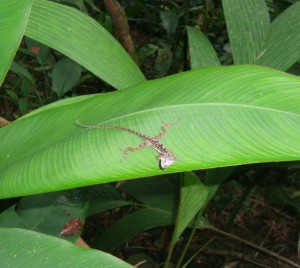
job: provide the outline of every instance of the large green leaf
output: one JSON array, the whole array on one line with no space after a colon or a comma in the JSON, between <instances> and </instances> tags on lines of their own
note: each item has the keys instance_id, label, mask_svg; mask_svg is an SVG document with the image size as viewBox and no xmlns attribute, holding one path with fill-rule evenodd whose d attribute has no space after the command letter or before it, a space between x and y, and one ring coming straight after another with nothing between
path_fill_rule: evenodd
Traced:
<instances>
[{"instance_id":1,"label":"large green leaf","mask_svg":"<svg viewBox=\"0 0 300 268\"><path fill-rule=\"evenodd\" d=\"M0 198L45 192L113 181L188 170L262 162L300 160L300 81L298 77L267 68L252 66L232 66L230 67L213 67L187 72L161 79L140 84L124 91L69 99L55 103L29 114L0 130L0 150L2 156L0 160ZM84 129L75 125L73 121L78 120L85 124L98 124L122 126L131 128L151 136L156 135L160 130L161 122L171 122L181 119L178 123L169 128L167 134L160 140L167 148L172 149L178 160L165 171L161 171L155 158L156 153L150 148L131 153L122 161L122 149L128 146L135 146L143 142L137 137L129 133L110 129Z\"/></svg>"},{"instance_id":2,"label":"large green leaf","mask_svg":"<svg viewBox=\"0 0 300 268\"><path fill-rule=\"evenodd\" d=\"M227 27L234 60L235 64L255 64L258 56L265 41L270 25L270 20L267 7L265 0L253 0L249 1L239 0L222 0Z\"/></svg>"},{"instance_id":3,"label":"large green leaf","mask_svg":"<svg viewBox=\"0 0 300 268\"><path fill-rule=\"evenodd\" d=\"M95 74L111 85L119 89L122 89L145 80L143 75L135 63L116 40L97 22L83 13L73 8L53 2L42 0L35 0L33 3L26 33L27 36L47 45L59 51L69 57Z\"/></svg>"},{"instance_id":4,"label":"large green leaf","mask_svg":"<svg viewBox=\"0 0 300 268\"><path fill-rule=\"evenodd\" d=\"M32 0L12 1L14 0L1 0L0 17L0 67L0 86L9 68L21 41L24 34L30 12L31 4Z\"/></svg>"},{"instance_id":5,"label":"large green leaf","mask_svg":"<svg viewBox=\"0 0 300 268\"><path fill-rule=\"evenodd\" d=\"M109 254L93 249L82 248L62 239L57 238L31 231L22 229L8 228L0 228L0 241L2 245L0 251L1 267L5 268L16 267L23 267L30 263L30 267L101 267L121 267L128 268L132 266Z\"/></svg>"},{"instance_id":6,"label":"large green leaf","mask_svg":"<svg viewBox=\"0 0 300 268\"><path fill-rule=\"evenodd\" d=\"M136 64L113 36L112 36L98 23L94 19L71 7L45 0L4 0L1 1L0 20L0 84L4 78L24 34L64 54L89 70L111 85L118 89L122 89L146 80Z\"/></svg>"}]
</instances>

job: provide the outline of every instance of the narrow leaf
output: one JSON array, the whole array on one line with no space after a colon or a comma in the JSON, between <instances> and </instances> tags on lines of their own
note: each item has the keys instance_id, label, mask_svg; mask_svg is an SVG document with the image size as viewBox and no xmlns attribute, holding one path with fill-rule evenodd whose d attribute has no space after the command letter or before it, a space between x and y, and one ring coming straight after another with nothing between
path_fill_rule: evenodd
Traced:
<instances>
[{"instance_id":1,"label":"narrow leaf","mask_svg":"<svg viewBox=\"0 0 300 268\"><path fill-rule=\"evenodd\" d=\"M270 26L270 20L265 0L253 0L249 1L239 0L222 0L226 22L228 32L230 40L230 43L235 64L255 64L260 53Z\"/></svg>"},{"instance_id":2,"label":"narrow leaf","mask_svg":"<svg viewBox=\"0 0 300 268\"><path fill-rule=\"evenodd\" d=\"M220 62L214 49L212 45L208 39L202 32L197 29L193 27L187 26L187 30L189 42L190 55L191 69L196 69L201 67L218 66L220 65Z\"/></svg>"},{"instance_id":3,"label":"narrow leaf","mask_svg":"<svg viewBox=\"0 0 300 268\"><path fill-rule=\"evenodd\" d=\"M127 241L131 238L148 229L161 226L170 225L174 223L174 212L166 211L157 209L147 208L130 214L117 221L96 240L95 240L93 245L98 248L102 250L109 251L119 246Z\"/></svg>"},{"instance_id":4,"label":"narrow leaf","mask_svg":"<svg viewBox=\"0 0 300 268\"><path fill-rule=\"evenodd\" d=\"M182 185L181 189L180 200L175 230L172 241L173 244L175 244L187 226L188 226L192 219L194 219L201 209L205 208L208 192L205 186L199 179L195 174L190 172L191 173L184 173L182 180Z\"/></svg>"},{"instance_id":5,"label":"narrow leaf","mask_svg":"<svg viewBox=\"0 0 300 268\"><path fill-rule=\"evenodd\" d=\"M291 6L281 14L272 22L270 30L260 54L258 58L257 64L268 66L274 68L281 70L286 70L290 67L300 59L300 18L299 20L300 12L300 1Z\"/></svg>"}]
</instances>

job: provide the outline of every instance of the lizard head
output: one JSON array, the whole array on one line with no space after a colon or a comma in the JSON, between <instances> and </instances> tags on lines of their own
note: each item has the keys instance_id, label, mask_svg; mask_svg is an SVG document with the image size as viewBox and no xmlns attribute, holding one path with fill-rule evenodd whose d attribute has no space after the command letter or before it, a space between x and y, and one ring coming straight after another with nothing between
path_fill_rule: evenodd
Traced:
<instances>
[{"instance_id":1,"label":"lizard head","mask_svg":"<svg viewBox=\"0 0 300 268\"><path fill-rule=\"evenodd\" d=\"M159 159L160 161L160 165L161 169L165 169L167 168L176 161L176 157L172 155L164 154L162 154Z\"/></svg>"}]
</instances>

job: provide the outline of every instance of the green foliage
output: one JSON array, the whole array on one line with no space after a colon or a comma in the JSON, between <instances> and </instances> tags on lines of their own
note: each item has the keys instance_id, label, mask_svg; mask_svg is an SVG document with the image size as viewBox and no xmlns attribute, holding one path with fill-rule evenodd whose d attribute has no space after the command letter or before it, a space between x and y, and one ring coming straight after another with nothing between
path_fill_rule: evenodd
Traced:
<instances>
[{"instance_id":1,"label":"green foliage","mask_svg":"<svg viewBox=\"0 0 300 268\"><path fill-rule=\"evenodd\" d=\"M109 254L95 250L79 247L67 241L36 232L22 229L12 228L0 228L0 240L5 246L1 247L0 254L3 268L23 266L28 263L33 267L57 267L61 266L68 267L113 267L111 266L128 268L132 266Z\"/></svg>"},{"instance_id":2,"label":"green foliage","mask_svg":"<svg viewBox=\"0 0 300 268\"><path fill-rule=\"evenodd\" d=\"M79 81L81 74L81 66L74 62L69 59L65 58L56 63L53 68L53 74L52 79L53 91L57 93L59 97L63 96L73 88Z\"/></svg>"},{"instance_id":3,"label":"green foliage","mask_svg":"<svg viewBox=\"0 0 300 268\"><path fill-rule=\"evenodd\" d=\"M220 186L234 169L224 167L246 164L279 161L298 161L300 157L299 137L300 125L300 78L283 72L293 66L300 59L300 26L298 18L300 3L293 4L271 22L265 1L223 0L224 11L234 63L263 65L271 68L247 65L221 67L212 45L204 34L191 26L187 27L192 69L198 69L147 82L139 68L107 30L89 16L69 6L45 0L4 0L0 12L0 78L1 84L9 68L19 77L20 92L12 90L14 83L5 89L7 94L1 96L17 104L20 114L25 114L30 107L30 100L36 81L26 67L12 61L24 36L31 39L26 39L27 49L20 50L26 57L37 48L41 50L36 58L44 75L52 77L52 90L62 99L71 89L87 77L81 76L83 67L119 91L111 93L82 96L66 99L47 105L24 116L0 130L0 198L24 196L18 204L9 208L0 215L0 226L9 228L1 228L1 238L7 245L0 253L7 266L17 266L36 254L34 265L38 266L47 258L49 265L57 266L67 257L68 264L88 267L101 261L103 266L131 267L105 253L88 249L80 249L61 239L11 227L30 229L56 236L70 218L80 217L84 222L85 216L129 205L140 208L117 221L94 241L95 247L109 250L115 248L139 233L153 227L176 224L168 255L166 266L170 264L173 250L177 241L187 227L200 228L209 228L209 224L201 214ZM179 159L168 170L160 171L154 151L150 148L130 154L122 161L121 149L130 146L134 147L143 142L133 135L110 129L83 129L73 124L76 120L89 125L99 124L129 127L146 135L153 136L160 132L161 122L169 123L181 119L178 123L171 127L161 141L166 147L171 149ZM152 52L157 53L156 70L160 76L167 75L173 63L172 48L176 46L183 47L180 40L173 39L172 35L184 27L177 25L180 17L177 7L172 9L165 8L159 12L162 24L172 45L152 46ZM49 193L83 186L91 186L88 199L76 200L65 192ZM200 182L195 174L188 172L182 173L180 181L166 176L170 173L219 167L207 172L204 183ZM91 185L144 177L163 174L156 179L128 181L118 190L108 184L95 187ZM298 209L298 194L296 190L289 202ZM51 57L50 49L54 49L62 55ZM86 12L86 7L81 0L80 9ZM46 75L47 64L54 68ZM122 197L124 192L130 195L131 199ZM183 264L186 248L179 262ZM93 1L89 1L89 6L93 8ZM79 233L69 240L73 240L78 237ZM244 198L249 192L245 191Z\"/></svg>"}]
</instances>

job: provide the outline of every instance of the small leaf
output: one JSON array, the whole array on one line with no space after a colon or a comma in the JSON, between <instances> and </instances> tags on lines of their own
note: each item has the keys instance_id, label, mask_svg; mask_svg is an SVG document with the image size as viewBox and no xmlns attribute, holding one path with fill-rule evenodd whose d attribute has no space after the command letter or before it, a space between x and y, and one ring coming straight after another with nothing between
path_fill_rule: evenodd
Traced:
<instances>
[{"instance_id":1,"label":"small leaf","mask_svg":"<svg viewBox=\"0 0 300 268\"><path fill-rule=\"evenodd\" d=\"M167 37L170 38L173 34L174 36L178 23L178 18L176 14L172 12L162 11L164 10L160 11L160 16L162 23L163 27L166 31L167 33Z\"/></svg>"},{"instance_id":2,"label":"small leaf","mask_svg":"<svg viewBox=\"0 0 300 268\"><path fill-rule=\"evenodd\" d=\"M26 44L28 48L37 60L38 62L41 66L45 65L50 52L50 48L47 46L39 42L28 37L26 37L25 40Z\"/></svg>"},{"instance_id":3,"label":"small leaf","mask_svg":"<svg viewBox=\"0 0 300 268\"><path fill-rule=\"evenodd\" d=\"M19 64L15 62L12 62L11 67L10 65L10 70L19 76L24 79L24 78L28 80L32 84L36 83L34 78L28 70Z\"/></svg>"},{"instance_id":4,"label":"small leaf","mask_svg":"<svg viewBox=\"0 0 300 268\"><path fill-rule=\"evenodd\" d=\"M230 40L230 44L232 48L232 52L235 64L256 64L258 55L261 53L261 49L266 40L266 38L270 25L270 20L267 6L265 0L253 0L249 1L241 0L224 0L222 1L227 28Z\"/></svg>"},{"instance_id":5,"label":"small leaf","mask_svg":"<svg viewBox=\"0 0 300 268\"><path fill-rule=\"evenodd\" d=\"M57 93L59 97L62 97L74 87L76 86L80 78L82 69L80 65L69 59L65 58L55 64L53 69L52 80L52 87L53 91Z\"/></svg>"}]
</instances>

